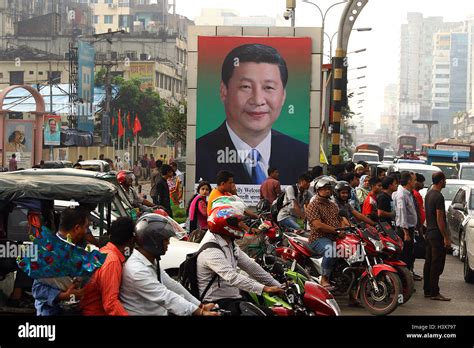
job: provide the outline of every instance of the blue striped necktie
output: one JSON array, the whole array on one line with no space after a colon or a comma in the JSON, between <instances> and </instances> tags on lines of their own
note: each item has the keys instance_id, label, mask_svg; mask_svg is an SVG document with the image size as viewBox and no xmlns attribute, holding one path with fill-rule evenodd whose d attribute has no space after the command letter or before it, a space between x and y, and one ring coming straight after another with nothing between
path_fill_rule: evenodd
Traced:
<instances>
[{"instance_id":1,"label":"blue striped necktie","mask_svg":"<svg viewBox=\"0 0 474 348\"><path fill-rule=\"evenodd\" d=\"M266 176L260 164L261 164L262 157L258 150L256 149L252 149L251 151L252 167L252 183L255 184L261 184L265 181L266 177Z\"/></svg>"}]
</instances>

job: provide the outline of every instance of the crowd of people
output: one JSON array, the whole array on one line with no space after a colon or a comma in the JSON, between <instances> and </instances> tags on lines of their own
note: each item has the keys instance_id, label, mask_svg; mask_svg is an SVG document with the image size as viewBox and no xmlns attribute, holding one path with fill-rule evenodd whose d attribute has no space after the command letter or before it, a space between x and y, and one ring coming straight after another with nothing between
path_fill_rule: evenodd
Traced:
<instances>
[{"instance_id":1,"label":"crowd of people","mask_svg":"<svg viewBox=\"0 0 474 348\"><path fill-rule=\"evenodd\" d=\"M72 297L80 299L81 313L87 315L218 315L213 309L215 304L236 314L243 299L239 290L259 293L282 293L281 285L239 248L235 241L246 233L255 234L259 231L244 224L243 217L259 218L248 208L242 214L231 212L232 219L224 218L212 204L222 197L237 196L233 173L223 170L216 174L216 188L204 180L199 183L195 194L186 206L188 232L208 229L213 233L205 235L203 242L207 247L202 249L197 259L197 280L200 296L193 295L159 268L160 257L166 253L170 238L176 234L167 216L173 217L172 204L181 200L182 196L173 194L182 189L182 175L174 162L167 164L155 159L153 166L149 165L149 160L146 155L142 160L148 162L147 167L137 165L130 171L120 170L116 177L129 199L136 206L158 207L164 210L165 214L143 214L136 223L128 218L120 218L113 222L109 232L110 242L100 250L108 255L105 262L83 289L74 283L62 291L39 281L34 282L32 289L37 315L57 315L62 313L61 301ZM420 174L409 172L386 174L385 170L377 168L371 170L367 163L346 163L343 170L332 169L327 176L319 165L298 177L295 184L281 188L278 168L269 168L267 177L260 186L260 198L270 206L282 199L276 222L283 229L309 229L309 244L316 254L323 255L320 284L330 290L334 289L329 280L335 261L335 240L346 236L340 229L360 221L373 226L382 221L391 224L403 241L402 259L417 281L424 280L424 296L433 300L450 301L440 293L439 278L443 272L447 250L452 246L447 232L444 199L441 192L447 180L442 172L435 172L432 177L433 184L424 201L419 192L424 186L425 178ZM92 243L88 232L90 209L66 209L62 214L57 237L63 239L69 235L73 244ZM414 273L416 242L425 239L423 277ZM138 176L151 181L150 200L144 199L132 185ZM361 306L354 294L350 294L350 306ZM215 283L216 273L220 283ZM239 273L238 269L244 270L246 274Z\"/></svg>"},{"instance_id":2,"label":"crowd of people","mask_svg":"<svg viewBox=\"0 0 474 348\"><path fill-rule=\"evenodd\" d=\"M424 186L425 176L412 172L396 172L387 176L385 170L380 168L370 168L366 162L361 161L357 164L350 162L332 169L328 175L323 175L323 167L317 166L308 173L301 174L296 185L287 186L283 193L278 180L278 168L270 168L267 180L260 186L260 197L272 204L280 194L284 194L284 206L278 215L278 222L282 228L300 229L305 226L310 228L309 242L314 251L323 256L321 284L331 289L329 279L335 259L329 255L335 255L335 240L344 236L340 229L356 222L363 222L372 225L382 222L390 223L403 241L403 252L401 259L412 273L415 281L424 280L424 296L434 300L447 301L451 299L439 293L439 277L443 272L446 254L451 247L451 242L447 231L444 198L441 192L446 183L446 176L441 172L435 172L432 177L433 184L424 201L419 192ZM417 252L422 254L417 257L425 259L422 277L413 271Z\"/></svg>"}]
</instances>

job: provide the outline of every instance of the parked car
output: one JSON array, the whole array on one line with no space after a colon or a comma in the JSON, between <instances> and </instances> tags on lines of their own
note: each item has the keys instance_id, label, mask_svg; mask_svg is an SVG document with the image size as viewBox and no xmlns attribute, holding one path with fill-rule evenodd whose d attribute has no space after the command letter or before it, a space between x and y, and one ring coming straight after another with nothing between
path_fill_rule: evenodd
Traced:
<instances>
[{"instance_id":1,"label":"parked car","mask_svg":"<svg viewBox=\"0 0 474 348\"><path fill-rule=\"evenodd\" d=\"M107 161L97 160L85 160L87 161L83 161L79 162L83 170L95 171L100 172L108 172L111 170L110 165Z\"/></svg>"},{"instance_id":2,"label":"parked car","mask_svg":"<svg viewBox=\"0 0 474 348\"><path fill-rule=\"evenodd\" d=\"M440 162L432 162L431 165L438 166L443 172L446 176L446 178L455 179L459 178L458 177L458 170L457 165L456 163Z\"/></svg>"},{"instance_id":3,"label":"parked car","mask_svg":"<svg viewBox=\"0 0 474 348\"><path fill-rule=\"evenodd\" d=\"M377 152L355 152L352 158L352 162L356 163L360 161L371 162L379 162L379 156Z\"/></svg>"},{"instance_id":4,"label":"parked car","mask_svg":"<svg viewBox=\"0 0 474 348\"><path fill-rule=\"evenodd\" d=\"M474 162L464 162L458 164L458 178L464 180L474 180Z\"/></svg>"},{"instance_id":5,"label":"parked car","mask_svg":"<svg viewBox=\"0 0 474 348\"><path fill-rule=\"evenodd\" d=\"M44 169L59 168L73 168L73 163L69 161L64 161L59 160L55 161L44 161Z\"/></svg>"},{"instance_id":6,"label":"parked car","mask_svg":"<svg viewBox=\"0 0 474 348\"><path fill-rule=\"evenodd\" d=\"M451 204L454 197L458 191L462 186L467 185L474 184L474 181L467 180L451 179L447 179L446 182L446 187L443 189L442 193L445 199L445 204L446 212L447 212L449 207ZM431 189L431 185L429 188L425 188L419 191L424 201L427 192Z\"/></svg>"},{"instance_id":7,"label":"parked car","mask_svg":"<svg viewBox=\"0 0 474 348\"><path fill-rule=\"evenodd\" d=\"M469 184L461 187L454 197L448 210L447 217L448 232L453 244L459 245L459 254L460 260L464 262L464 277L467 282L474 283L474 219L472 219L474 212L474 184Z\"/></svg>"},{"instance_id":8,"label":"parked car","mask_svg":"<svg viewBox=\"0 0 474 348\"><path fill-rule=\"evenodd\" d=\"M426 181L424 187L427 188L431 186L432 182L432 174L435 172L441 171L439 167L434 166L430 165L415 163L395 163L390 165L387 171L387 175L392 174L390 173L397 172L410 171L421 174L425 177Z\"/></svg>"}]
</instances>

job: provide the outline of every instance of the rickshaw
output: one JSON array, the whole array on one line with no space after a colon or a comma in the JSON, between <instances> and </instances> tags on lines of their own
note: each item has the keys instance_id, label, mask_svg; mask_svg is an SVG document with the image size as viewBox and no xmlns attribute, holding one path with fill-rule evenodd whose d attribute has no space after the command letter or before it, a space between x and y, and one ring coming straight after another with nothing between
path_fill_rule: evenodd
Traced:
<instances>
[{"instance_id":1,"label":"rickshaw","mask_svg":"<svg viewBox=\"0 0 474 348\"><path fill-rule=\"evenodd\" d=\"M56 232L58 228L60 211L70 206L85 205L92 208L97 207L91 214L93 224L92 233L101 238L110 227L112 219L127 214L118 195L116 187L110 183L96 178L76 177L72 180L71 176L63 175L30 175L26 174L20 175L9 173L0 173L0 243L4 245L3 250L7 250L6 245L31 245L30 236L37 237L43 226L47 226L52 232ZM16 264L16 257L7 256L0 259L0 287L5 300L10 294L14 280L13 272L18 271ZM11 308L5 309L4 302L0 306L0 313L22 313Z\"/></svg>"}]
</instances>

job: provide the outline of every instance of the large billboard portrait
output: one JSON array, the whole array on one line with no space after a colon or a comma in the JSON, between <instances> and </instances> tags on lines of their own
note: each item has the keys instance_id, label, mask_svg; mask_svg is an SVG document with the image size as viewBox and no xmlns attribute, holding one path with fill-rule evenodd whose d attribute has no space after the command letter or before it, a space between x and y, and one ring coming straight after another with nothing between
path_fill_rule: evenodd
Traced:
<instances>
[{"instance_id":1,"label":"large billboard portrait","mask_svg":"<svg viewBox=\"0 0 474 348\"><path fill-rule=\"evenodd\" d=\"M51 115L44 115L44 145L53 145L57 146L60 145L60 138L61 120L61 116Z\"/></svg>"},{"instance_id":2,"label":"large billboard portrait","mask_svg":"<svg viewBox=\"0 0 474 348\"><path fill-rule=\"evenodd\" d=\"M29 168L32 166L33 154L33 122L17 121L8 121L5 128L4 138L5 140L5 153L4 157L6 163L11 158L12 154L16 154L17 166L19 168Z\"/></svg>"},{"instance_id":3,"label":"large billboard portrait","mask_svg":"<svg viewBox=\"0 0 474 348\"><path fill-rule=\"evenodd\" d=\"M259 186L266 178L269 167L273 167L279 170L281 184L286 185L295 183L299 175L308 169L309 126L310 116L311 50L311 38L263 37L211 37L199 36L198 41L198 57L196 153L196 181L203 179L215 183L217 171L228 170L234 174L234 180L237 185L249 187L256 193Z\"/></svg>"}]
</instances>

